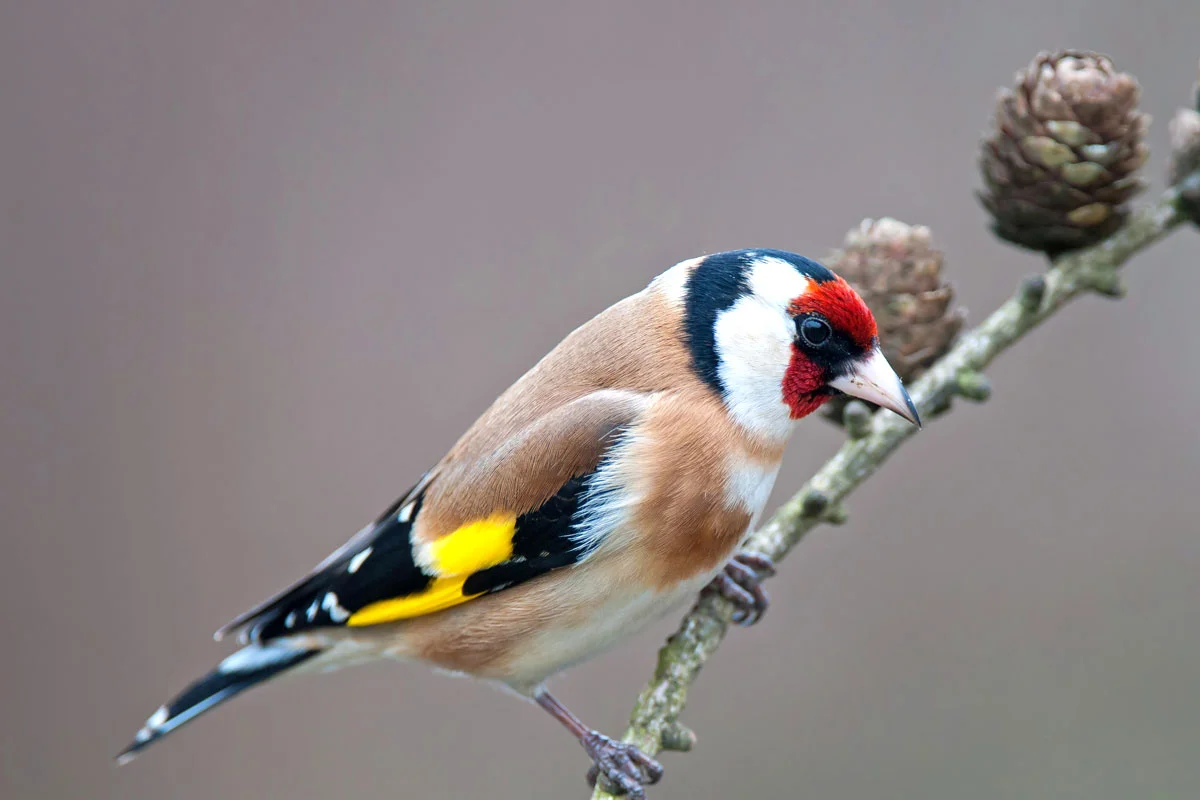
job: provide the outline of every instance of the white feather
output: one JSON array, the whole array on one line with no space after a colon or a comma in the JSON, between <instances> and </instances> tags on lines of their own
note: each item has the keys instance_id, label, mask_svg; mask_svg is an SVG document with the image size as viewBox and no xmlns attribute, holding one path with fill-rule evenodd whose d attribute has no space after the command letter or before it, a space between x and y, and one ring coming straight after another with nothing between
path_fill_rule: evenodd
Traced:
<instances>
[{"instance_id":1,"label":"white feather","mask_svg":"<svg viewBox=\"0 0 1200 800\"><path fill-rule=\"evenodd\" d=\"M363 563L373 552L373 548L369 546L351 558L346 571L352 574L357 572Z\"/></svg>"},{"instance_id":2,"label":"white feather","mask_svg":"<svg viewBox=\"0 0 1200 800\"><path fill-rule=\"evenodd\" d=\"M579 550L586 554L593 552L608 534L627 521L631 509L641 500L633 485L633 478L629 471L630 451L638 440L634 436L623 435L604 457L579 500L579 520L570 534L571 539Z\"/></svg>"},{"instance_id":3,"label":"white feather","mask_svg":"<svg viewBox=\"0 0 1200 800\"><path fill-rule=\"evenodd\" d=\"M776 257L760 256L747 268L747 283L753 295L781 314L786 314L792 302L807 292L811 284L808 278L796 269L794 265Z\"/></svg>"},{"instance_id":4,"label":"white feather","mask_svg":"<svg viewBox=\"0 0 1200 800\"><path fill-rule=\"evenodd\" d=\"M265 646L251 645L237 651L219 663L217 670L222 673L252 672L267 666L296 657L297 649L281 645L269 645Z\"/></svg>"},{"instance_id":5,"label":"white feather","mask_svg":"<svg viewBox=\"0 0 1200 800\"><path fill-rule=\"evenodd\" d=\"M348 610L340 606L338 597L336 593L330 591L325 594L321 603L321 608L327 612L330 620L336 624L339 624L350 618L351 614Z\"/></svg>"},{"instance_id":6,"label":"white feather","mask_svg":"<svg viewBox=\"0 0 1200 800\"><path fill-rule=\"evenodd\" d=\"M726 489L726 499L729 506L734 507L740 506L752 514L757 514L765 507L776 478L779 467L778 463L770 465L748 459L739 455L730 459Z\"/></svg>"},{"instance_id":7,"label":"white feather","mask_svg":"<svg viewBox=\"0 0 1200 800\"><path fill-rule=\"evenodd\" d=\"M697 257L680 262L656 277L651 283L649 288L659 290L670 304L677 307L682 307L686 297L687 283L692 271L696 265L703 261L703 257Z\"/></svg>"},{"instance_id":8,"label":"white feather","mask_svg":"<svg viewBox=\"0 0 1200 800\"><path fill-rule=\"evenodd\" d=\"M785 441L795 425L782 391L784 377L791 358L794 324L788 312L790 303L807 291L810 282L790 264L774 257L762 257L748 267L747 282L751 292L718 314L714 327L715 348L718 356L718 375L725 389L725 401L732 418L745 429L770 440Z\"/></svg>"}]
</instances>

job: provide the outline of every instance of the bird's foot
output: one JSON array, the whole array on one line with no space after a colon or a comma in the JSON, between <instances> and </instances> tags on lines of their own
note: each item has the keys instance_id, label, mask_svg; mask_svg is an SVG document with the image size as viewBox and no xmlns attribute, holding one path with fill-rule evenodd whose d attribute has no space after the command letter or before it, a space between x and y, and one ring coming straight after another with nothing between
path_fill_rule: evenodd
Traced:
<instances>
[{"instance_id":1,"label":"bird's foot","mask_svg":"<svg viewBox=\"0 0 1200 800\"><path fill-rule=\"evenodd\" d=\"M743 626L752 625L762 618L769 605L769 597L761 585L762 581L775 574L775 568L771 559L759 553L745 552L736 554L706 588L731 602L735 607L732 621Z\"/></svg>"},{"instance_id":2,"label":"bird's foot","mask_svg":"<svg viewBox=\"0 0 1200 800\"><path fill-rule=\"evenodd\" d=\"M633 745L614 740L596 731L590 731L579 740L594 763L588 774L588 783L594 787L599 777L605 790L615 794L624 794L633 800L645 800L644 786L656 783L662 778L663 768L659 763Z\"/></svg>"}]
</instances>

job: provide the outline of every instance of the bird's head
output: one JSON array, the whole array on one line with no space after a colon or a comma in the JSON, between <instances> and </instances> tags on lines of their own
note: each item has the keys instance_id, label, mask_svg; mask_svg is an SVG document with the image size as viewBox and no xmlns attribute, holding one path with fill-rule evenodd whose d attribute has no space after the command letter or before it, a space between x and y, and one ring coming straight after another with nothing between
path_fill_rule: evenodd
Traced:
<instances>
[{"instance_id":1,"label":"bird's head","mask_svg":"<svg viewBox=\"0 0 1200 800\"><path fill-rule=\"evenodd\" d=\"M901 381L880 351L875 319L865 303L849 284L819 263L784 251L757 249L715 254L679 264L660 278L665 290L682 301L685 335L698 376L722 396L732 416L746 428L773 439L787 436L792 422L811 413L836 394L844 393L884 407L919 425L919 416Z\"/></svg>"}]
</instances>

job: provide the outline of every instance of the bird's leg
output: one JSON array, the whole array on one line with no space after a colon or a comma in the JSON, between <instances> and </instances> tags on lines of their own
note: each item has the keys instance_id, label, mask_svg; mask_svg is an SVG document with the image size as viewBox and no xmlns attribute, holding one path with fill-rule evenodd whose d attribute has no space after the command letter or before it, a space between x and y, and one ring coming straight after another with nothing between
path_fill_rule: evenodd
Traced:
<instances>
[{"instance_id":1,"label":"bird's leg","mask_svg":"<svg viewBox=\"0 0 1200 800\"><path fill-rule=\"evenodd\" d=\"M635 746L612 739L588 727L577 717L548 693L543 690L534 695L536 702L569 730L578 740L594 763L588 774L588 782L594 786L598 776L603 775L606 784L605 789L620 794L625 794L634 800L644 800L645 794L642 786L657 783L662 776L663 769L657 761L643 753Z\"/></svg>"},{"instance_id":2,"label":"bird's leg","mask_svg":"<svg viewBox=\"0 0 1200 800\"><path fill-rule=\"evenodd\" d=\"M731 602L735 607L733 621L740 625L747 626L754 624L764 615L769 605L769 598L761 584L763 580L775 574L775 568L771 559L759 553L743 552L735 555L705 589L718 594Z\"/></svg>"}]
</instances>

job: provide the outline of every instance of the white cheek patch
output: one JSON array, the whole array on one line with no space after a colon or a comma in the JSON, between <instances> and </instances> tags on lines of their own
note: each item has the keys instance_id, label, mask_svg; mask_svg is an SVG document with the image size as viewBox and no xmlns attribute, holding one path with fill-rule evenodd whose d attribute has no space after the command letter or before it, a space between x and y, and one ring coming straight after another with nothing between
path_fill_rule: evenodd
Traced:
<instances>
[{"instance_id":1,"label":"white cheek patch","mask_svg":"<svg viewBox=\"0 0 1200 800\"><path fill-rule=\"evenodd\" d=\"M716 350L719 357L718 376L725 389L725 402L733 419L749 430L768 439L784 439L790 434L792 423L789 409L783 397L782 384L791 356L792 326L785 316L753 296L744 296L728 309L719 314L714 329Z\"/></svg>"},{"instance_id":2,"label":"white cheek patch","mask_svg":"<svg viewBox=\"0 0 1200 800\"><path fill-rule=\"evenodd\" d=\"M718 315L714 328L716 351L719 359L718 375L725 389L725 401L732 417L745 428L767 439L784 440L790 435L793 425L789 408L783 398L783 380L791 358L795 327L788 311L793 300L809 291L810 281L790 264L775 257L761 257L747 268L746 279L750 292Z\"/></svg>"}]
</instances>

